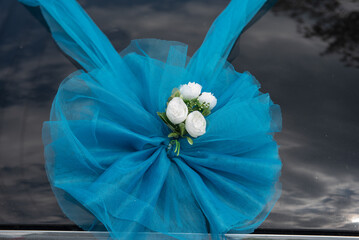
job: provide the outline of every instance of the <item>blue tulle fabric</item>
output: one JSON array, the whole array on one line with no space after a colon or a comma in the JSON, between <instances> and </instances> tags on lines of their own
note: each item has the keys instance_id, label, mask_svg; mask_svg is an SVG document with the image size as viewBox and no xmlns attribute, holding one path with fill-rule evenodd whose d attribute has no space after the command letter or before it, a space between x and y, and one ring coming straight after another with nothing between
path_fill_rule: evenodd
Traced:
<instances>
[{"instance_id":1,"label":"blue tulle fabric","mask_svg":"<svg viewBox=\"0 0 359 240\"><path fill-rule=\"evenodd\" d=\"M55 40L63 51L79 63L84 68L67 77L60 86L52 106L50 121L44 123L43 132L47 173L60 206L66 215L84 229L107 229L115 239L128 239L141 232L142 239L149 236L152 231L174 236L178 233L211 233L213 239L222 238L225 233L250 233L264 221L280 194L279 178L281 167L277 146L272 133L280 131L281 125L280 107L272 102L268 94L261 93L259 84L250 73L237 73L226 60L238 36L249 21L264 4L266 0L232 0L228 6L214 22L201 46L191 59L187 54L187 46L183 43L153 39L134 40L119 55L104 34L96 26L75 0L20 0L25 4L40 7ZM169 148L168 129L155 112L163 112L172 89L190 81L202 84L203 91L212 92L218 99L218 104L207 118L208 122L206 134L195 139L192 146L181 139L181 152L178 157Z\"/></svg>"}]
</instances>

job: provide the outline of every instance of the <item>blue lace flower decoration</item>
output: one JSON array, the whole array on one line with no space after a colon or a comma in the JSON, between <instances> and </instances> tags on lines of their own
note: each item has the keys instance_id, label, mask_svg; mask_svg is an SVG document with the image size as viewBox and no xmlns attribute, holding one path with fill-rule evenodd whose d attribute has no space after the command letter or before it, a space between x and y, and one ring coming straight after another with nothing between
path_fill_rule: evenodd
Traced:
<instances>
[{"instance_id":1,"label":"blue lace flower decoration","mask_svg":"<svg viewBox=\"0 0 359 240\"><path fill-rule=\"evenodd\" d=\"M235 41L245 26L263 5L266 0L233 0L214 22L201 46L191 58L187 56L187 47L184 43L154 39L134 40L122 53L117 53L107 38L98 28L75 0L21 0L24 4L40 7L55 40L62 50L80 64L84 68L67 77L60 86L53 102L50 119L43 125L43 138L48 177L61 208L68 217L84 229L107 229L115 239L137 239L150 236L151 232L159 232L177 237L181 233L211 233L213 239L223 237L227 232L246 233L251 232L262 223L274 205L280 194L279 178L281 167L277 144L273 138L273 133L281 129L280 107L272 102L268 94L259 92L259 84L249 72L239 73L226 60ZM173 109L171 105L187 106L188 116L185 110ZM199 85L208 93L200 96L195 84ZM174 88L180 88L168 103L168 96ZM180 121L182 112L187 119ZM214 100L211 96L217 97L214 109ZM190 235L180 235L183 239Z\"/></svg>"}]
</instances>

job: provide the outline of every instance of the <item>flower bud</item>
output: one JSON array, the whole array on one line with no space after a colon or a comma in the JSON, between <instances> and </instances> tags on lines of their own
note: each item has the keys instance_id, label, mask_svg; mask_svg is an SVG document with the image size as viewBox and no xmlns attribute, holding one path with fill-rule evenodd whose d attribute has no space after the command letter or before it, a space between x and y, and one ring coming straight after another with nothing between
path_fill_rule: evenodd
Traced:
<instances>
[{"instance_id":1,"label":"flower bud","mask_svg":"<svg viewBox=\"0 0 359 240\"><path fill-rule=\"evenodd\" d=\"M180 88L180 92L183 98L184 99L189 100L197 98L200 94L202 89L202 87L200 84L192 82L187 83L189 84L181 85Z\"/></svg>"},{"instance_id":2,"label":"flower bud","mask_svg":"<svg viewBox=\"0 0 359 240\"><path fill-rule=\"evenodd\" d=\"M166 115L169 120L174 124L178 124L186 120L188 113L188 109L186 105L182 99L178 97L174 97L168 104L166 111Z\"/></svg>"},{"instance_id":3,"label":"flower bud","mask_svg":"<svg viewBox=\"0 0 359 240\"><path fill-rule=\"evenodd\" d=\"M216 98L212 93L208 92L204 92L199 96L198 100L201 104L206 103L210 104L209 105L210 110L211 110L215 107L217 103L217 99Z\"/></svg>"},{"instance_id":4,"label":"flower bud","mask_svg":"<svg viewBox=\"0 0 359 240\"><path fill-rule=\"evenodd\" d=\"M205 134L206 130L206 121L203 115L198 111L193 111L195 112L190 113L187 118L185 123L185 127L190 136L191 136L194 138L195 138L204 134Z\"/></svg>"}]
</instances>

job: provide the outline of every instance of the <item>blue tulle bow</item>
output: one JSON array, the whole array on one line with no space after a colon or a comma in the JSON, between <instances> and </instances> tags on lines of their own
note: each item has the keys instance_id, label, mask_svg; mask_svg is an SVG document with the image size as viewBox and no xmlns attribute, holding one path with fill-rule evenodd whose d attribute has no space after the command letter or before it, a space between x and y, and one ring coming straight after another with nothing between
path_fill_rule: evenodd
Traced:
<instances>
[{"instance_id":1,"label":"blue tulle bow","mask_svg":"<svg viewBox=\"0 0 359 240\"><path fill-rule=\"evenodd\" d=\"M259 83L248 72L238 73L226 60L231 49L241 31L263 5L266 0L232 0L228 6L214 22L201 46L191 59L187 54L187 46L183 43L153 39L135 40L118 55L109 41L77 3L73 0L20 0L25 4L40 7L55 40L62 50L78 62L84 69L73 73L63 81L53 102L50 121L44 123L43 140L45 147L46 168L50 182L62 209L70 219L85 229L100 229L104 227L117 239L127 239L141 233L142 238L153 232L159 232L174 236L178 233L211 233L213 238L221 238L227 232L244 233L251 232L263 222L280 195L279 177L281 168L277 145L273 138L273 133L281 129L280 107L272 102L268 94L262 94L259 90ZM172 89L191 81L201 84L206 92L212 92L218 99L217 105L209 117L206 134L195 139L193 145L189 145L185 139L181 139L181 154L177 156L169 149L168 128L155 113L163 112Z\"/></svg>"}]
</instances>

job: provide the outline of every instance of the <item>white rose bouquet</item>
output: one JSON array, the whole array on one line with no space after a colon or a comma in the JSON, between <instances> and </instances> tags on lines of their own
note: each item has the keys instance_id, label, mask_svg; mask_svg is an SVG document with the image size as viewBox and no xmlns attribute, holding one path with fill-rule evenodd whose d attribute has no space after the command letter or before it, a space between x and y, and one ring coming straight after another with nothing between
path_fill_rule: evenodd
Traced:
<instances>
[{"instance_id":1,"label":"white rose bouquet","mask_svg":"<svg viewBox=\"0 0 359 240\"><path fill-rule=\"evenodd\" d=\"M175 145L175 150L173 151L179 155L180 151L180 145L179 138L186 138L189 144L193 144L192 138L196 138L206 133L206 122L205 117L209 115L217 103L216 97L211 92L205 92L201 93L202 87L199 83L190 82L189 84L181 85L179 89L173 89L172 93L167 102L167 107L165 112L157 112L158 115L162 120L172 131L168 136L171 140L170 145Z\"/></svg>"}]
</instances>

